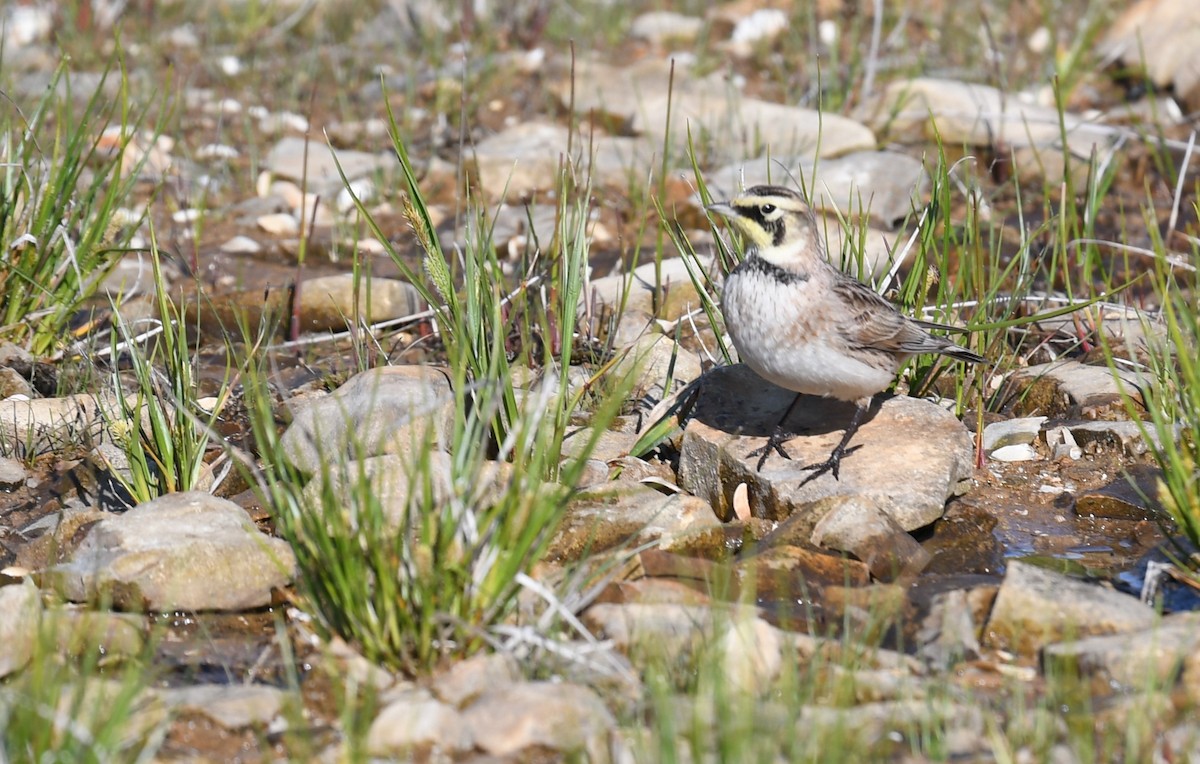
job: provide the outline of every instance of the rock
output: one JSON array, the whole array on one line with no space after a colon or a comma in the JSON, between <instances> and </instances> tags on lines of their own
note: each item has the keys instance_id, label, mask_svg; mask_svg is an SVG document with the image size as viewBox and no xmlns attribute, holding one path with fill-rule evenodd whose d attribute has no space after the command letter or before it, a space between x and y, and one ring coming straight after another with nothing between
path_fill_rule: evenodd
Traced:
<instances>
[{"instance_id":1,"label":"rock","mask_svg":"<svg viewBox=\"0 0 1200 764\"><path fill-rule=\"evenodd\" d=\"M32 657L39 638L39 627L42 614L41 594L31 581L27 580L20 584L0 587L0 679L24 667Z\"/></svg>"},{"instance_id":2,"label":"rock","mask_svg":"<svg viewBox=\"0 0 1200 764\"><path fill-rule=\"evenodd\" d=\"M629 33L631 37L644 39L654 44L683 43L694 41L699 34L704 25L703 19L669 11L644 12L633 20Z\"/></svg>"},{"instance_id":3,"label":"rock","mask_svg":"<svg viewBox=\"0 0 1200 764\"><path fill-rule=\"evenodd\" d=\"M738 561L736 571L739 584L754 587L757 601L770 600L794 601L811 598L813 590L832 585L863 586L870 582L870 573L864 563L839 556L813 551L800 546L783 545L772 547Z\"/></svg>"},{"instance_id":4,"label":"rock","mask_svg":"<svg viewBox=\"0 0 1200 764\"><path fill-rule=\"evenodd\" d=\"M579 494L569 503L562 522L547 551L547 558L553 560L574 560L621 545L640 546L656 542L663 549L669 550L706 541L719 547L723 546L724 538L720 522L709 504L701 499L683 494L667 496L645 485L616 482Z\"/></svg>"},{"instance_id":5,"label":"rock","mask_svg":"<svg viewBox=\"0 0 1200 764\"><path fill-rule=\"evenodd\" d=\"M660 263L651 262L640 265L627 274L614 274L591 281L585 288L581 308L606 306L614 310L623 305L626 313L644 314L670 321L701 308L702 304L690 275L687 263L680 257L663 259ZM715 261L702 258L694 266L697 270L697 277L717 276Z\"/></svg>"},{"instance_id":6,"label":"rock","mask_svg":"<svg viewBox=\"0 0 1200 764\"><path fill-rule=\"evenodd\" d=\"M857 151L867 151L876 149L875 136L868 127L849 118L832 113L784 105L741 95L723 84L716 88L678 92L671 99L665 93L646 98L642 109L635 113L631 127L635 134L660 135L670 113L671 140L676 145L686 145L689 128L693 136L709 136L716 159L728 161L767 146L772 154L834 157Z\"/></svg>"},{"instance_id":7,"label":"rock","mask_svg":"<svg viewBox=\"0 0 1200 764\"><path fill-rule=\"evenodd\" d=\"M1128 418L1121 396L1122 388L1139 406L1144 405L1138 386L1138 381L1132 373L1122 371L1120 386L1113 372L1106 367L1085 365L1072 359L1028 367L1012 374L1006 383L1004 397L1011 401L1011 411L1018 416L1035 415L1067 419L1085 419L1124 420Z\"/></svg>"},{"instance_id":8,"label":"rock","mask_svg":"<svg viewBox=\"0 0 1200 764\"><path fill-rule=\"evenodd\" d=\"M1000 447L994 450L988 455L990 459L1002 462L1015 462L1032 461L1038 458L1037 450L1033 446L1026 444L1014 444Z\"/></svg>"},{"instance_id":9,"label":"rock","mask_svg":"<svg viewBox=\"0 0 1200 764\"><path fill-rule=\"evenodd\" d=\"M358 325L363 322L371 324L412 315L423 309L425 305L417 289L410 283L400 280L374 277L359 279L356 299L354 274L347 273L309 279L302 282L298 291L298 300L302 331L345 331L349 324Z\"/></svg>"},{"instance_id":10,"label":"rock","mask_svg":"<svg viewBox=\"0 0 1200 764\"><path fill-rule=\"evenodd\" d=\"M377 154L350 150L334 150L322 141L308 141L304 138L288 136L281 139L268 151L264 161L264 167L275 175L298 183L307 182L307 191L317 194L326 199L333 199L344 186L338 170L339 165L346 178L353 181L378 172L386 172L395 168L395 159L388 153Z\"/></svg>"},{"instance_id":11,"label":"rock","mask_svg":"<svg viewBox=\"0 0 1200 764\"><path fill-rule=\"evenodd\" d=\"M1040 179L1054 184L1064 177L1061 123L1065 126L1068 150L1079 159L1072 169L1076 180L1085 181L1088 159L1095 149L1098 162L1105 163L1112 157L1115 136L1112 130L1072 114L1060 115L1057 109L1033 104L1015 94L1007 94L986 85L933 78L922 77L890 83L874 107L869 120L877 130L886 130L891 139L912 143L939 140L947 145L1011 147L1015 153L1021 178L1028 180Z\"/></svg>"},{"instance_id":12,"label":"rock","mask_svg":"<svg viewBox=\"0 0 1200 764\"><path fill-rule=\"evenodd\" d=\"M410 526L416 513L428 510L430 505L439 506L457 494L471 506L492 506L502 495L512 474L512 464L485 460L469 484L461 478L456 484L451 456L441 451L426 453L418 451L411 454L386 454L361 460L351 460L335 464L315 475L302 491L309 511L322 512L323 494L328 493L338 505L361 508L363 497L358 480L366 479L372 499L378 502L386 528L393 531Z\"/></svg>"},{"instance_id":13,"label":"rock","mask_svg":"<svg viewBox=\"0 0 1200 764\"><path fill-rule=\"evenodd\" d=\"M203 684L194 686L161 689L157 692L167 705L177 712L203 715L225 729L236 730L254 726L267 726L282 712L288 696L283 690L265 685L245 685Z\"/></svg>"},{"instance_id":14,"label":"rock","mask_svg":"<svg viewBox=\"0 0 1200 764\"><path fill-rule=\"evenodd\" d=\"M0 441L20 444L27 458L60 449L67 445L100 440L105 424L104 411L116 412L119 406L112 397L87 394L77 394L58 398L45 398L29 400L12 399L0 401Z\"/></svg>"},{"instance_id":15,"label":"rock","mask_svg":"<svg viewBox=\"0 0 1200 764\"><path fill-rule=\"evenodd\" d=\"M1131 457L1139 456L1145 453L1152 444L1156 449L1160 444L1158 434L1152 429L1152 425L1128 420L1124 421L1102 421L1075 423L1067 425L1078 446L1088 452L1093 453L1099 449L1116 449ZM1143 426L1148 429L1143 433ZM1150 439L1149 445L1146 436Z\"/></svg>"},{"instance_id":16,"label":"rock","mask_svg":"<svg viewBox=\"0 0 1200 764\"><path fill-rule=\"evenodd\" d=\"M831 740L844 740L852 730L852 748L864 761L890 758L889 754L912 750L903 735L903 730L937 729L940 748L948 757L969 759L987 748L983 715L978 707L941 699L909 699L862 704L843 709L810 705L801 707L794 724L797 735L810 741Z\"/></svg>"},{"instance_id":17,"label":"rock","mask_svg":"<svg viewBox=\"0 0 1200 764\"><path fill-rule=\"evenodd\" d=\"M612 430L604 430L597 436L589 457L603 462L614 461L627 456L639 438L638 434L633 432L619 432ZM593 438L594 430L590 427L580 427L568 431L564 436L561 449L562 457L577 457L587 449L589 440Z\"/></svg>"},{"instance_id":18,"label":"rock","mask_svg":"<svg viewBox=\"0 0 1200 764\"><path fill-rule=\"evenodd\" d=\"M1098 488L1081 491L1075 498L1075 511L1077 515L1137 521L1158 519L1160 511L1157 506L1158 483L1162 476L1158 469L1150 469L1141 465L1132 465L1127 472L1128 476L1122 476ZM1130 478L1136 482L1136 487L1130 484Z\"/></svg>"},{"instance_id":19,"label":"rock","mask_svg":"<svg viewBox=\"0 0 1200 764\"><path fill-rule=\"evenodd\" d=\"M1144 70L1147 77L1159 88L1170 87L1194 108L1200 104L1200 20L1200 7L1190 0L1143 0L1128 6L1104 35L1098 46L1097 57L1106 61L1118 60L1127 68Z\"/></svg>"},{"instance_id":20,"label":"rock","mask_svg":"<svg viewBox=\"0 0 1200 764\"><path fill-rule=\"evenodd\" d=\"M946 575L969 574L996 575L1005 568L1005 549L996 532L998 521L993 506L985 500L976 505L970 495L950 502L945 515L933 525L932 534L922 542L922 546L933 556L924 573Z\"/></svg>"},{"instance_id":21,"label":"rock","mask_svg":"<svg viewBox=\"0 0 1200 764\"><path fill-rule=\"evenodd\" d=\"M439 753L443 755L468 751L473 747L474 742L471 728L466 725L465 718L457 709L432 697L427 690L410 690L388 702L372 723L367 734L366 751L372 757L413 757L420 754Z\"/></svg>"},{"instance_id":22,"label":"rock","mask_svg":"<svg viewBox=\"0 0 1200 764\"><path fill-rule=\"evenodd\" d=\"M930 611L922 620L917 635L917 655L937 670L946 671L959 662L976 659L980 656L981 648L978 637L979 628L972 615L972 608L966 591L958 588L933 596Z\"/></svg>"},{"instance_id":23,"label":"rock","mask_svg":"<svg viewBox=\"0 0 1200 764\"><path fill-rule=\"evenodd\" d=\"M656 603L652 604L633 603L629 604L596 604L584 611L581 617L584 624L597 638L611 640L616 649L642 662L665 661L667 665L678 666L689 659L713 630L716 619L713 610L706 606Z\"/></svg>"},{"instance_id":24,"label":"rock","mask_svg":"<svg viewBox=\"0 0 1200 764\"><path fill-rule=\"evenodd\" d=\"M825 514L816 524L812 532L812 543L832 549L848 552L864 562L875 579L887 582L919 573L930 561L931 555L887 513L867 496L852 496Z\"/></svg>"},{"instance_id":25,"label":"rock","mask_svg":"<svg viewBox=\"0 0 1200 764\"><path fill-rule=\"evenodd\" d=\"M242 235L238 235L227 240L220 245L221 252L234 255L250 255L257 254L262 251L262 246L255 240L249 237Z\"/></svg>"},{"instance_id":26,"label":"rock","mask_svg":"<svg viewBox=\"0 0 1200 764\"><path fill-rule=\"evenodd\" d=\"M1082 457L1082 450L1068 427L1064 426L1059 426L1046 429L1045 436L1047 447L1051 449L1051 458L1056 461L1064 459L1077 460Z\"/></svg>"},{"instance_id":27,"label":"rock","mask_svg":"<svg viewBox=\"0 0 1200 764\"><path fill-rule=\"evenodd\" d=\"M1191 762L1200 761L1200 725L1193 720L1185 719L1161 734L1161 748L1155 752L1156 756L1161 755L1161 760L1167 762Z\"/></svg>"},{"instance_id":28,"label":"rock","mask_svg":"<svg viewBox=\"0 0 1200 764\"><path fill-rule=\"evenodd\" d=\"M48 38L56 25L53 8L33 5L13 5L5 8L0 23L0 29L3 35L3 44L6 49L21 48Z\"/></svg>"},{"instance_id":29,"label":"rock","mask_svg":"<svg viewBox=\"0 0 1200 764\"><path fill-rule=\"evenodd\" d=\"M520 667L512 654L497 653L479 655L454 663L445 673L435 677L431 689L438 699L456 708L464 707L488 691L504 685L515 683L521 679Z\"/></svg>"},{"instance_id":30,"label":"rock","mask_svg":"<svg viewBox=\"0 0 1200 764\"><path fill-rule=\"evenodd\" d=\"M1009 565L985 630L987 644L1027 655L1068 636L1081 637L1146 630L1154 623L1154 610L1130 596L1013 559Z\"/></svg>"},{"instance_id":31,"label":"rock","mask_svg":"<svg viewBox=\"0 0 1200 764\"><path fill-rule=\"evenodd\" d=\"M765 692L779 675L782 668L784 642L780 635L780 630L760 618L743 617L733 621L715 643L721 663L721 675L724 687L736 693L747 695L757 695Z\"/></svg>"},{"instance_id":32,"label":"rock","mask_svg":"<svg viewBox=\"0 0 1200 764\"><path fill-rule=\"evenodd\" d=\"M60 588L68 599L79 602L110 598L115 607L131 610L241 610L268 605L272 598L272 590L288 585L294 575L295 559L288 544L257 531L244 509L231 502L204 493L190 492L167 495L96 523L68 561L44 571L47 579Z\"/></svg>"},{"instance_id":33,"label":"rock","mask_svg":"<svg viewBox=\"0 0 1200 764\"><path fill-rule=\"evenodd\" d=\"M1040 416L1011 419L988 424L984 429L982 437L982 448L986 454L1007 446L1031 444L1036 440L1047 417Z\"/></svg>"},{"instance_id":34,"label":"rock","mask_svg":"<svg viewBox=\"0 0 1200 764\"><path fill-rule=\"evenodd\" d=\"M146 682L145 675L135 671L120 678L106 678L93 670L90 676L69 679L62 674L50 673L52 685L37 688L29 701L45 704L37 710L45 725L36 730L39 741L58 743L70 740L74 744L91 740L103 741L103 745L87 746L90 753L97 753L96 748L103 748L118 755L110 758L123 759L134 753L146 753L167 736L168 710L155 687L138 687L137 682ZM62 756L66 751L80 749L65 745L52 747ZM0 694L0 715L5 715L4 697Z\"/></svg>"},{"instance_id":35,"label":"rock","mask_svg":"<svg viewBox=\"0 0 1200 764\"><path fill-rule=\"evenodd\" d=\"M446 373L435 368L420 366L391 366L372 369L355 375L330 395L302 404L296 412L293 421L281 438L282 451L293 466L308 474L319 474L324 463L336 464L383 454L409 454L415 449L445 447L452 429L454 400Z\"/></svg>"},{"instance_id":36,"label":"rock","mask_svg":"<svg viewBox=\"0 0 1200 764\"><path fill-rule=\"evenodd\" d=\"M661 144L663 128L669 124L672 132L670 139L675 146L685 145L689 129L695 139L706 137L717 161L729 161L757 153L766 145L775 156L810 155L818 151L821 157L833 157L854 151L875 149L875 139L869 128L853 120L833 114L792 107L743 96L732 90L721 74L694 78L682 64L675 67L674 88L670 88L671 63L663 60L644 60L625 68L584 60L574 67L574 81L567 77L552 86L563 107L573 107L578 115L593 115L618 131L650 136Z\"/></svg>"},{"instance_id":37,"label":"rock","mask_svg":"<svg viewBox=\"0 0 1200 764\"><path fill-rule=\"evenodd\" d=\"M37 397L37 394L29 381L15 370L9 367L0 366L0 401L11 398L30 399Z\"/></svg>"},{"instance_id":38,"label":"rock","mask_svg":"<svg viewBox=\"0 0 1200 764\"><path fill-rule=\"evenodd\" d=\"M1200 647L1200 614L1194 612L1168 615L1152 627L1124 633L1090 637L1047 645L1043 651L1043 660L1047 671L1058 669L1078 671L1081 677L1095 678L1105 685L1118 685L1128 691L1143 690L1150 687L1162 687L1174 680L1178 672ZM1184 669L1184 685L1188 685L1187 668ZM1192 676L1193 684L1198 677Z\"/></svg>"},{"instance_id":39,"label":"rock","mask_svg":"<svg viewBox=\"0 0 1200 764\"><path fill-rule=\"evenodd\" d=\"M6 490L10 490L24 483L28 478L28 473L23 464L18 460L6 457L0 457L0 487Z\"/></svg>"},{"instance_id":40,"label":"rock","mask_svg":"<svg viewBox=\"0 0 1200 764\"><path fill-rule=\"evenodd\" d=\"M646 335L641 337L625 350L608 373L617 379L633 378L628 397L636 399L648 397L659 402L701 376L702 370L700 359L694 352L680 345L665 335Z\"/></svg>"},{"instance_id":41,"label":"rock","mask_svg":"<svg viewBox=\"0 0 1200 764\"><path fill-rule=\"evenodd\" d=\"M485 223L490 229L490 241L507 265L519 265L524 257L531 254L540 247L545 247L554 239L559 223L558 206L550 204L514 204L500 203ZM463 225L441 236L440 240L444 250L451 250L455 247L475 246L488 237L477 230L480 224L479 217L469 217Z\"/></svg>"},{"instance_id":42,"label":"rock","mask_svg":"<svg viewBox=\"0 0 1200 764\"><path fill-rule=\"evenodd\" d=\"M814 164L810 157L783 158L773 154L731 164L705 175L705 182L713 199L729 199L742 189L770 181L779 183L783 168L789 168L802 180L814 209L837 214L850 221L866 216L876 224L892 230L919 206L929 184L928 174L921 161L900 152L882 150L855 152ZM836 215L828 219L828 229L842 229ZM827 251L840 252L840 247L828 247Z\"/></svg>"},{"instance_id":43,"label":"rock","mask_svg":"<svg viewBox=\"0 0 1200 764\"><path fill-rule=\"evenodd\" d=\"M487 199L495 202L527 197L540 190L556 189L560 157L565 157L590 168L594 185L614 185L624 188L631 174L648 169L654 153L649 143L638 139L598 135L592 141L570 140L567 128L558 125L538 122L525 122L476 143L472 154L479 180L479 186ZM568 153L569 142L574 153Z\"/></svg>"},{"instance_id":44,"label":"rock","mask_svg":"<svg viewBox=\"0 0 1200 764\"><path fill-rule=\"evenodd\" d=\"M81 609L76 607L59 607L45 611L44 618L54 631L56 646L61 653L69 655L82 655L98 650L107 657L135 657L145 648L145 635L148 625L144 617L133 614Z\"/></svg>"},{"instance_id":45,"label":"rock","mask_svg":"<svg viewBox=\"0 0 1200 764\"><path fill-rule=\"evenodd\" d=\"M275 236L293 236L299 234L299 223L295 216L289 213L270 213L257 218L256 225L265 232Z\"/></svg>"},{"instance_id":46,"label":"rock","mask_svg":"<svg viewBox=\"0 0 1200 764\"><path fill-rule=\"evenodd\" d=\"M738 20L733 29L728 42L729 48L735 55L750 56L757 45L775 39L789 28L788 14L777 8L760 8Z\"/></svg>"},{"instance_id":47,"label":"rock","mask_svg":"<svg viewBox=\"0 0 1200 764\"><path fill-rule=\"evenodd\" d=\"M595 692L584 686L564 683L542 682L526 682L496 688L486 693L464 711L463 716L466 726L473 734L476 746L487 754L500 757L515 756L525 751L547 750L560 755L577 756L589 761L610 761L610 739L617 723Z\"/></svg>"},{"instance_id":48,"label":"rock","mask_svg":"<svg viewBox=\"0 0 1200 764\"><path fill-rule=\"evenodd\" d=\"M682 438L679 472L681 487L711 502L719 517L731 517L733 495L739 484L746 482L752 515L778 521L802 512L810 519L798 522L810 529L820 518L819 513L834 509L839 502L858 497L868 498L907 531L922 527L941 517L947 498L962 491L963 483L973 475L973 448L970 434L950 413L933 403L900 396L878 399L850 445L857 448L842 461L839 481L829 474L801 486L808 473L800 467L827 458L853 413L853 404L808 396L797 406L786 426L792 432L808 432L783 444L793 458L790 462L773 455L760 472L756 470L757 457L749 458L748 453L763 444L795 395L764 381L743 365L716 368L706 374L701 393Z\"/></svg>"},{"instance_id":49,"label":"rock","mask_svg":"<svg viewBox=\"0 0 1200 764\"><path fill-rule=\"evenodd\" d=\"M391 670L369 660L340 637L334 635L326 643L324 653L329 662L327 670L332 674L357 685L370 688L381 694L396 685L396 677Z\"/></svg>"}]
</instances>

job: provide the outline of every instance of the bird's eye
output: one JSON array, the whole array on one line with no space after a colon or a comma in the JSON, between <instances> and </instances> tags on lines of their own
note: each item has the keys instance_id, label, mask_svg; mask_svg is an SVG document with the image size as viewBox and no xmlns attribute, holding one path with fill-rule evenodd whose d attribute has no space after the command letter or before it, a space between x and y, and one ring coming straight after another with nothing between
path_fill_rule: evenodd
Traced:
<instances>
[{"instance_id":1,"label":"bird's eye","mask_svg":"<svg viewBox=\"0 0 1200 764\"><path fill-rule=\"evenodd\" d=\"M776 206L772 204L763 204L760 208L760 213L765 217L770 215L776 211Z\"/></svg>"}]
</instances>

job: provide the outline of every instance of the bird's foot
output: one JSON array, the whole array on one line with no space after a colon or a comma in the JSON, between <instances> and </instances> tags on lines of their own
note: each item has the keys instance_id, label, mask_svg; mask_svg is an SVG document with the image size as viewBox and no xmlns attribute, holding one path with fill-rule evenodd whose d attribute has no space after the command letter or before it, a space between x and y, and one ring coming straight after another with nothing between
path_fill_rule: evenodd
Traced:
<instances>
[{"instance_id":1,"label":"bird's foot","mask_svg":"<svg viewBox=\"0 0 1200 764\"><path fill-rule=\"evenodd\" d=\"M789 438L781 428L777 427L769 438L765 445L748 453L746 458L760 457L756 466L756 471L760 472L764 464L772 451L776 452L783 458L790 461L791 457L784 449L782 443Z\"/></svg>"},{"instance_id":2,"label":"bird's foot","mask_svg":"<svg viewBox=\"0 0 1200 764\"><path fill-rule=\"evenodd\" d=\"M801 468L803 470L815 470L801 482L800 487L827 473L831 473L835 480L840 480L839 475L840 462L842 458L858 450L861 445L847 449L840 443L825 461L811 464Z\"/></svg>"}]
</instances>

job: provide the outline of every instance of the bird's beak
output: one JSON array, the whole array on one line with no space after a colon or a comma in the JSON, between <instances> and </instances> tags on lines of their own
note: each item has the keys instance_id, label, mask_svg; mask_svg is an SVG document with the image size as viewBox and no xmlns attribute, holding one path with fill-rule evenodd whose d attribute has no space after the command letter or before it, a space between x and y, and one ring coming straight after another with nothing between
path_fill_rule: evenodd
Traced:
<instances>
[{"instance_id":1,"label":"bird's beak","mask_svg":"<svg viewBox=\"0 0 1200 764\"><path fill-rule=\"evenodd\" d=\"M709 213L714 213L722 217L729 218L734 218L737 214L734 208L727 202L721 202L708 205L706 209Z\"/></svg>"}]
</instances>

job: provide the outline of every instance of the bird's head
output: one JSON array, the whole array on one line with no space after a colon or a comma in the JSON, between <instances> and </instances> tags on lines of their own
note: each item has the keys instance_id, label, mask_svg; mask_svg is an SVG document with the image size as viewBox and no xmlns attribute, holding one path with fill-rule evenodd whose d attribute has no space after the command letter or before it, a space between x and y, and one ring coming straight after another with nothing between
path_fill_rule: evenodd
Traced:
<instances>
[{"instance_id":1,"label":"bird's head","mask_svg":"<svg viewBox=\"0 0 1200 764\"><path fill-rule=\"evenodd\" d=\"M811 209L799 194L787 187L760 185L749 188L729 201L708 205L708 210L724 217L758 254L770 258L770 253L794 255L822 251L816 236Z\"/></svg>"}]
</instances>

